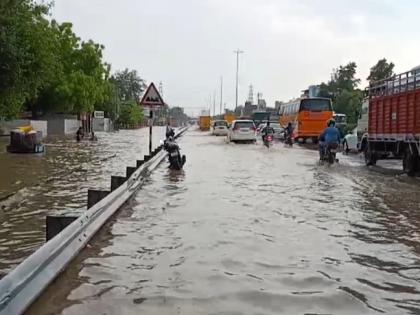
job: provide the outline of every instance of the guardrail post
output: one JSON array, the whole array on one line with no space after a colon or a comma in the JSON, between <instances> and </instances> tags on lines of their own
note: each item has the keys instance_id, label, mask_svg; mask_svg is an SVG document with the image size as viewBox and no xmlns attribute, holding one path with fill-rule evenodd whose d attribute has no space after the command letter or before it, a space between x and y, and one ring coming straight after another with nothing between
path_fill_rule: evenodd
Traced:
<instances>
[{"instance_id":1,"label":"guardrail post","mask_svg":"<svg viewBox=\"0 0 420 315\"><path fill-rule=\"evenodd\" d=\"M126 167L126 177L127 179L135 172L137 168L135 167Z\"/></svg>"},{"instance_id":2,"label":"guardrail post","mask_svg":"<svg viewBox=\"0 0 420 315\"><path fill-rule=\"evenodd\" d=\"M138 168L142 165L144 164L144 160L137 160L136 163L137 168Z\"/></svg>"},{"instance_id":3,"label":"guardrail post","mask_svg":"<svg viewBox=\"0 0 420 315\"><path fill-rule=\"evenodd\" d=\"M87 206L88 210L90 208L104 198L110 193L109 191L97 190L89 189L88 192L88 197Z\"/></svg>"},{"instance_id":4,"label":"guardrail post","mask_svg":"<svg viewBox=\"0 0 420 315\"><path fill-rule=\"evenodd\" d=\"M46 216L46 241L48 241L58 234L59 233L70 224L78 218L79 217L69 216Z\"/></svg>"},{"instance_id":5,"label":"guardrail post","mask_svg":"<svg viewBox=\"0 0 420 315\"><path fill-rule=\"evenodd\" d=\"M115 190L125 182L127 178L126 177L118 176L111 176L111 191L113 191Z\"/></svg>"}]
</instances>

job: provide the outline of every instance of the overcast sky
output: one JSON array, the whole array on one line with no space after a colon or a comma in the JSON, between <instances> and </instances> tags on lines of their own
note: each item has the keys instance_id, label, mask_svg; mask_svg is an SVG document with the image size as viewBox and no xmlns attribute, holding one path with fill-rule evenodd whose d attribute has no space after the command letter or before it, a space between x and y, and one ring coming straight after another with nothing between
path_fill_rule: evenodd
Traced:
<instances>
[{"instance_id":1,"label":"overcast sky","mask_svg":"<svg viewBox=\"0 0 420 315\"><path fill-rule=\"evenodd\" d=\"M172 106L184 106L190 114L196 107L195 113L209 105L209 98L216 90L216 104L219 104L220 76L223 76L223 102L233 109L235 101L235 76L236 58L233 50L239 48L245 52L240 56L239 101L241 105L247 97L249 84L253 84L255 93L261 91L269 106L273 106L275 100L287 100L300 95L300 91L309 85L327 81L333 68L353 60L358 64L358 77L365 79L371 66L379 59L385 57L395 63L397 72L406 71L420 64L419 15L420 1L414 0L226 0L56 0L52 16L61 22L68 21L73 23L75 32L84 40L91 39L106 46L104 54L106 61L112 64L113 71L127 68L136 69L147 82L163 83L164 100Z\"/></svg>"}]
</instances>

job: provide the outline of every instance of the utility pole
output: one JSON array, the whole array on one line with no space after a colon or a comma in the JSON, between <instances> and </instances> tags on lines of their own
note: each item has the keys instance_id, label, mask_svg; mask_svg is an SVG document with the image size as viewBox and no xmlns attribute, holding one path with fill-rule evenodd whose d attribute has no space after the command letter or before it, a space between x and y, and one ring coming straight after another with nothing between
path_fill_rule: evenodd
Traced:
<instances>
[{"instance_id":1,"label":"utility pole","mask_svg":"<svg viewBox=\"0 0 420 315\"><path fill-rule=\"evenodd\" d=\"M241 51L240 48L233 52L236 54L236 96L235 109L235 113L238 105L238 82L239 64L239 54L243 53L245 51Z\"/></svg>"},{"instance_id":2,"label":"utility pole","mask_svg":"<svg viewBox=\"0 0 420 315\"><path fill-rule=\"evenodd\" d=\"M216 109L215 104L216 106L216 99L215 101L216 95L216 90L214 90L213 95L213 115L215 118L216 114Z\"/></svg>"},{"instance_id":3,"label":"utility pole","mask_svg":"<svg viewBox=\"0 0 420 315\"><path fill-rule=\"evenodd\" d=\"M220 115L223 115L222 108L223 91L223 76L221 76L220 81Z\"/></svg>"}]
</instances>

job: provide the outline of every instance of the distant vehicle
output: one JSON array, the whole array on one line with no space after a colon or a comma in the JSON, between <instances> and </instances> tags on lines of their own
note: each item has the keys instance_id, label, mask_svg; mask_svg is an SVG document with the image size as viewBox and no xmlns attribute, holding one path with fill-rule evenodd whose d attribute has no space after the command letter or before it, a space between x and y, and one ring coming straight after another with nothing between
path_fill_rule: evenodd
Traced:
<instances>
[{"instance_id":1,"label":"distant vehicle","mask_svg":"<svg viewBox=\"0 0 420 315\"><path fill-rule=\"evenodd\" d=\"M336 128L338 128L340 132L340 136L342 139L346 135L347 129L347 116L344 114L338 113L334 113L333 118L335 120L336 124Z\"/></svg>"},{"instance_id":2,"label":"distant vehicle","mask_svg":"<svg viewBox=\"0 0 420 315\"><path fill-rule=\"evenodd\" d=\"M343 141L343 146L344 152L348 154L348 153L353 152L357 152L359 151L358 142L357 132L357 128L355 129L354 129L352 133L348 133L344 138Z\"/></svg>"},{"instance_id":3,"label":"distant vehicle","mask_svg":"<svg viewBox=\"0 0 420 315\"><path fill-rule=\"evenodd\" d=\"M280 140L284 140L284 128L282 128L278 122L270 122L270 126L274 129L274 136L273 134L274 139ZM260 133L262 130L267 124L266 121L258 126L257 131Z\"/></svg>"},{"instance_id":4,"label":"distant vehicle","mask_svg":"<svg viewBox=\"0 0 420 315\"><path fill-rule=\"evenodd\" d=\"M201 131L206 131L210 130L210 116L200 116L199 119L199 126Z\"/></svg>"},{"instance_id":5,"label":"distant vehicle","mask_svg":"<svg viewBox=\"0 0 420 315\"><path fill-rule=\"evenodd\" d=\"M253 112L251 115L251 119L254 123L257 128L261 123L266 122L270 120L270 114L269 112L261 111L256 111L258 112Z\"/></svg>"},{"instance_id":6,"label":"distant vehicle","mask_svg":"<svg viewBox=\"0 0 420 315\"><path fill-rule=\"evenodd\" d=\"M213 122L212 129L212 134L218 136L227 136L228 134L228 122L224 120L217 120Z\"/></svg>"},{"instance_id":7,"label":"distant vehicle","mask_svg":"<svg viewBox=\"0 0 420 315\"><path fill-rule=\"evenodd\" d=\"M331 100L327 98L300 98L281 105L279 111L281 127L286 127L289 122L293 123L294 131L294 139L296 139L300 142L304 142L310 138L314 143L318 142L318 137L326 127L326 122L333 117L333 110Z\"/></svg>"},{"instance_id":8,"label":"distant vehicle","mask_svg":"<svg viewBox=\"0 0 420 315\"><path fill-rule=\"evenodd\" d=\"M234 114L225 114L223 118L224 120L228 122L228 124L231 124L235 119L236 118Z\"/></svg>"},{"instance_id":9,"label":"distant vehicle","mask_svg":"<svg viewBox=\"0 0 420 315\"><path fill-rule=\"evenodd\" d=\"M369 99L367 96L363 101L361 111L358 118L357 125L357 133L359 151L360 151L364 152L367 145L368 131L368 126L369 114L368 110L369 108ZM366 94L368 94L368 90L367 89Z\"/></svg>"},{"instance_id":10,"label":"distant vehicle","mask_svg":"<svg viewBox=\"0 0 420 315\"><path fill-rule=\"evenodd\" d=\"M368 129L368 121L369 117L368 113L369 105L369 98L365 98L362 103L362 106L361 111L359 114L358 120L357 123L357 132L359 139L361 138L363 134L367 133Z\"/></svg>"},{"instance_id":11,"label":"distant vehicle","mask_svg":"<svg viewBox=\"0 0 420 315\"><path fill-rule=\"evenodd\" d=\"M368 133L366 137L366 144L364 148L366 165L375 165L377 160L390 158L403 160L403 169L408 175L412 176L420 170L420 114L420 69L416 68L408 72L371 84L369 88L368 121Z\"/></svg>"},{"instance_id":12,"label":"distant vehicle","mask_svg":"<svg viewBox=\"0 0 420 315\"><path fill-rule=\"evenodd\" d=\"M230 130L229 128L228 139L230 142L243 141L250 141L255 142L256 140L256 128L254 122L251 120L236 120L234 121L233 121Z\"/></svg>"}]
</instances>

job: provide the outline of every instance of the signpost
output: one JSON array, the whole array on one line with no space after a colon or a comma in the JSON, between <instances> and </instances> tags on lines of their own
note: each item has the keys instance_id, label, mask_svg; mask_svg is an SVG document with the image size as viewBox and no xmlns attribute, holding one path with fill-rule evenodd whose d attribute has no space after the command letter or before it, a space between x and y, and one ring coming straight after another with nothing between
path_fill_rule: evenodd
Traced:
<instances>
[{"instance_id":1,"label":"signpost","mask_svg":"<svg viewBox=\"0 0 420 315\"><path fill-rule=\"evenodd\" d=\"M149 110L149 155L151 154L152 150L152 139L153 119L154 109L164 106L164 102L161 96L155 86L153 82L148 86L148 87L140 103L144 108L148 108Z\"/></svg>"}]
</instances>

